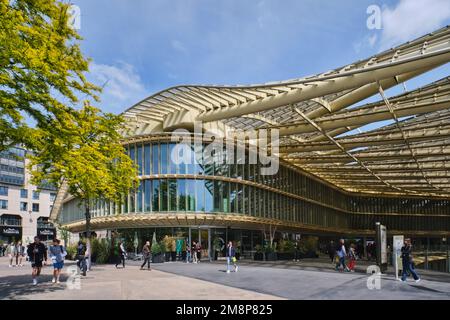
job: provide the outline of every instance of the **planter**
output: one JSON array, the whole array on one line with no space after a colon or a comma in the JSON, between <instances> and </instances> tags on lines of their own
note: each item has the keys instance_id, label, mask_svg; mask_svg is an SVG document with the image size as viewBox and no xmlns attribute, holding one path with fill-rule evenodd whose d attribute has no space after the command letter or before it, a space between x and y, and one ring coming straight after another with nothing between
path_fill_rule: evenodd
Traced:
<instances>
[{"instance_id":1,"label":"planter","mask_svg":"<svg viewBox=\"0 0 450 320\"><path fill-rule=\"evenodd\" d=\"M218 251L214 251L214 260L217 260L218 258Z\"/></svg>"},{"instance_id":2,"label":"planter","mask_svg":"<svg viewBox=\"0 0 450 320\"><path fill-rule=\"evenodd\" d=\"M235 253L235 256L237 260L240 260L240 253Z\"/></svg>"},{"instance_id":3,"label":"planter","mask_svg":"<svg viewBox=\"0 0 450 320\"><path fill-rule=\"evenodd\" d=\"M171 257L171 253L170 252L166 252L164 255L165 257L165 261L168 262L169 262Z\"/></svg>"},{"instance_id":4,"label":"planter","mask_svg":"<svg viewBox=\"0 0 450 320\"><path fill-rule=\"evenodd\" d=\"M280 260L293 260L294 258L294 253L290 252L284 252L280 253L277 253L277 259Z\"/></svg>"},{"instance_id":5,"label":"planter","mask_svg":"<svg viewBox=\"0 0 450 320\"><path fill-rule=\"evenodd\" d=\"M256 252L254 255L254 260L259 261L263 261L264 259L264 254L261 252Z\"/></svg>"},{"instance_id":6,"label":"planter","mask_svg":"<svg viewBox=\"0 0 450 320\"><path fill-rule=\"evenodd\" d=\"M164 256L163 254L160 254L156 255L152 255L152 259L151 257L152 263L163 263L164 261Z\"/></svg>"},{"instance_id":7,"label":"planter","mask_svg":"<svg viewBox=\"0 0 450 320\"><path fill-rule=\"evenodd\" d=\"M172 251L171 254L171 261L175 262L177 257L177 253L174 251Z\"/></svg>"},{"instance_id":8,"label":"planter","mask_svg":"<svg viewBox=\"0 0 450 320\"><path fill-rule=\"evenodd\" d=\"M277 253L275 252L270 252L265 254L265 261L276 261L277 259Z\"/></svg>"}]
</instances>

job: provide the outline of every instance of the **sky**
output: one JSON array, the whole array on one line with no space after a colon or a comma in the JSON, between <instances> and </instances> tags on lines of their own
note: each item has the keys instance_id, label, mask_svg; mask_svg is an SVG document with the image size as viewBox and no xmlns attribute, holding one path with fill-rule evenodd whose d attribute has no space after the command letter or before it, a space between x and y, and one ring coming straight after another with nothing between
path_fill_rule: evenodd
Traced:
<instances>
[{"instance_id":1,"label":"sky","mask_svg":"<svg viewBox=\"0 0 450 320\"><path fill-rule=\"evenodd\" d=\"M94 83L104 87L99 106L102 110L118 114L134 104L160 90L179 84L252 84L296 78L319 73L342 66L367 57L450 24L450 5L448 0L341 0L173 0L71 0L80 9L79 32L84 39L81 44L84 54L92 59L89 78ZM450 75L450 63L407 82L406 87L410 90ZM369 24L374 7L380 14L380 24ZM403 92L402 85L386 92L391 95ZM375 97L366 101L380 99Z\"/></svg>"}]
</instances>

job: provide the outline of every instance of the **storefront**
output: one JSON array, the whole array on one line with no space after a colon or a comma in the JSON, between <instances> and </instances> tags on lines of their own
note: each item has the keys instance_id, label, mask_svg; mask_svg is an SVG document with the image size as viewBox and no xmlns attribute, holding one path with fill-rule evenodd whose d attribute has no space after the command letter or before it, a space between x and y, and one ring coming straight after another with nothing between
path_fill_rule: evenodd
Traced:
<instances>
[{"instance_id":1,"label":"storefront","mask_svg":"<svg viewBox=\"0 0 450 320\"><path fill-rule=\"evenodd\" d=\"M16 226L8 226L2 225L4 226L0 226L0 240L10 243L10 242L14 242L22 239L22 227Z\"/></svg>"},{"instance_id":2,"label":"storefront","mask_svg":"<svg viewBox=\"0 0 450 320\"><path fill-rule=\"evenodd\" d=\"M48 222L48 218L46 217L39 217L37 223L37 236L41 239L39 240L44 241L53 240L56 236L56 229L53 224L53 223Z\"/></svg>"}]
</instances>

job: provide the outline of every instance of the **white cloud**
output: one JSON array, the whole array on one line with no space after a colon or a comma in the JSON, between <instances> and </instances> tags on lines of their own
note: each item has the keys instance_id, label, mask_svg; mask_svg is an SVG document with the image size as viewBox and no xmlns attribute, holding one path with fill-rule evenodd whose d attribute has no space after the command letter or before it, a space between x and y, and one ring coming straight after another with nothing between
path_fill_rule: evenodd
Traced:
<instances>
[{"instance_id":1,"label":"white cloud","mask_svg":"<svg viewBox=\"0 0 450 320\"><path fill-rule=\"evenodd\" d=\"M382 11L382 30L380 42L381 48L384 49L395 46L418 37L441 27L450 17L450 4L448 0L401 0L395 8L384 7Z\"/></svg>"},{"instance_id":2,"label":"white cloud","mask_svg":"<svg viewBox=\"0 0 450 320\"><path fill-rule=\"evenodd\" d=\"M145 87L138 73L137 73L132 65L123 62L116 65L109 65L92 63L90 66L90 81L103 88L102 92L100 95L101 101L100 105L103 111L119 113L147 96L149 91Z\"/></svg>"},{"instance_id":3,"label":"white cloud","mask_svg":"<svg viewBox=\"0 0 450 320\"><path fill-rule=\"evenodd\" d=\"M172 40L171 43L172 48L177 51L184 54L187 54L188 52L187 48L185 47L181 41L177 40Z\"/></svg>"}]
</instances>

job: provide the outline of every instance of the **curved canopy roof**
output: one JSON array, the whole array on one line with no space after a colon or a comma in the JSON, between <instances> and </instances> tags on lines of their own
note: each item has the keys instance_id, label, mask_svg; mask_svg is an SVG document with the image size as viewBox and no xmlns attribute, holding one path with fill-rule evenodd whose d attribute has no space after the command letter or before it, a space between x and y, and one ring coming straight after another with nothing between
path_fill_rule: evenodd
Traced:
<instances>
[{"instance_id":1,"label":"curved canopy roof","mask_svg":"<svg viewBox=\"0 0 450 320\"><path fill-rule=\"evenodd\" d=\"M179 85L159 92L143 100L125 111L123 115L135 129L135 134L147 134L156 129L166 131L197 121L212 122L219 121L234 129L278 129L281 137L280 157L294 165L346 191L368 193L450 197L450 76L418 89L393 97L386 97L384 90L442 65L450 61L450 30L448 26L422 37L371 57L321 74L291 80L254 85L232 86L198 85ZM389 119L390 124L365 132L358 131L358 127ZM357 103L374 95L379 95L380 101L355 107Z\"/></svg>"}]
</instances>

